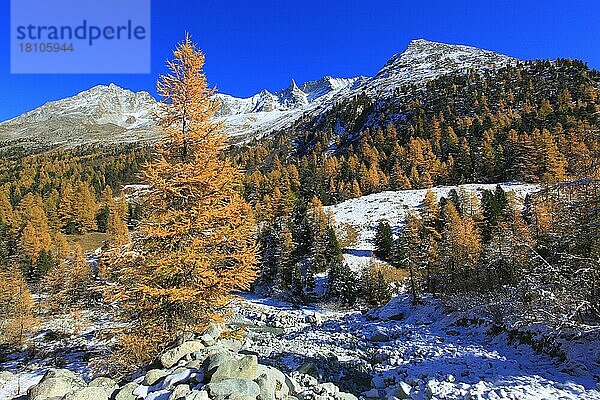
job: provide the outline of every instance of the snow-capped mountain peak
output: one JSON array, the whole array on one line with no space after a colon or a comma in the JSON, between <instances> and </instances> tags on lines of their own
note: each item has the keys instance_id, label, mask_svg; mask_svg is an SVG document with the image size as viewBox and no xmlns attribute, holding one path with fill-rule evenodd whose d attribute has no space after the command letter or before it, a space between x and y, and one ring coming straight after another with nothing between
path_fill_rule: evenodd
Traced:
<instances>
[{"instance_id":1,"label":"snow-capped mountain peak","mask_svg":"<svg viewBox=\"0 0 600 400\"><path fill-rule=\"evenodd\" d=\"M113 124L123 128L130 128L149 125L150 113L156 103L154 99L148 92L139 92L135 93L111 83L110 85L99 85L79 93L72 97L46 103L40 107L8 121L4 124L17 125L32 123L38 123L57 118L79 119L81 123L90 124Z\"/></svg>"},{"instance_id":2,"label":"snow-capped mountain peak","mask_svg":"<svg viewBox=\"0 0 600 400\"><path fill-rule=\"evenodd\" d=\"M49 102L33 110L0 124L0 132L3 138L25 142L74 145L83 143L102 142L127 142L151 139L157 136L151 128L152 112L156 104L155 99L147 92L133 92L111 83L110 85L98 85L68 98Z\"/></svg>"},{"instance_id":3,"label":"snow-capped mountain peak","mask_svg":"<svg viewBox=\"0 0 600 400\"><path fill-rule=\"evenodd\" d=\"M315 117L328 110L336 103L363 93L377 100L392 96L396 88L406 85L422 85L429 80L450 73L472 69L495 69L517 60L494 52L463 45L452 45L418 39L410 42L406 50L391 57L379 72L372 77L339 78L328 76L298 85L293 78L288 87L273 93L265 89L250 97L240 98L218 92L214 97L222 104L217 116L224 124L225 133L233 137L235 142L289 127L302 116ZM69 142L73 138L83 142L126 140L130 141L157 136L150 127L151 111L157 102L146 92L133 92L111 84L96 86L69 98L51 102L18 117L0 124L0 133L7 140L25 140L59 143Z\"/></svg>"},{"instance_id":4,"label":"snow-capped mountain peak","mask_svg":"<svg viewBox=\"0 0 600 400\"><path fill-rule=\"evenodd\" d=\"M491 51L469 46L448 44L430 41L425 39L416 39L409 43L406 50L391 57L380 71L365 85L365 89L370 92L385 93L405 84L413 84L419 86L428 81L444 75L456 72L462 72L472 69L479 70L500 68L508 64L516 61L516 59Z\"/></svg>"},{"instance_id":5,"label":"snow-capped mountain peak","mask_svg":"<svg viewBox=\"0 0 600 400\"><path fill-rule=\"evenodd\" d=\"M349 78L335 78L330 76L326 76L318 80L305 82L300 89L307 94L307 99L311 101L333 91L337 91L345 88L352 87L356 82L360 82L367 79L363 77Z\"/></svg>"}]
</instances>

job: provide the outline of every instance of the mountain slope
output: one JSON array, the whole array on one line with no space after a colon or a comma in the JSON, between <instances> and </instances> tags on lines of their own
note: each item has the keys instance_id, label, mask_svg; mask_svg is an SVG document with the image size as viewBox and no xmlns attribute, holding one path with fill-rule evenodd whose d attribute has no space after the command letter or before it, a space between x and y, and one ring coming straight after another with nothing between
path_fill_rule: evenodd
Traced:
<instances>
[{"instance_id":1,"label":"mountain slope","mask_svg":"<svg viewBox=\"0 0 600 400\"><path fill-rule=\"evenodd\" d=\"M306 82L299 87L293 79L289 87L274 93L264 90L248 98L239 98L221 93L214 95L223 104L218 116L223 123L225 131L236 143L290 127L301 118L316 119L336 104L363 94L380 100L394 95L396 89L409 85L421 86L428 81L449 73L466 71L470 69L481 70L498 68L516 60L493 52L472 47L457 45L449 45L420 39L412 41L404 52L394 55L374 77L335 78L327 76L318 80ZM156 101L146 92L135 93L112 84L108 86L97 86L72 97L48 103L32 111L0 124L0 140L27 145L71 145L100 142L116 143L142 141L155 139L157 135L150 127L151 112Z\"/></svg>"},{"instance_id":2,"label":"mountain slope","mask_svg":"<svg viewBox=\"0 0 600 400\"><path fill-rule=\"evenodd\" d=\"M460 45L451 45L419 39L411 41L406 50L393 56L376 75L370 78L358 77L348 79L327 77L315 81L307 82L298 87L293 80L288 88L273 94L265 90L245 100L222 94L217 95L223 104L220 116L229 135L240 141L289 127L301 118L315 119L329 110L337 103L365 94L372 99L384 100L394 95L395 90L405 86L423 86L426 82L451 73L462 73L470 70L481 71L498 69L518 60L491 51Z\"/></svg>"},{"instance_id":3,"label":"mountain slope","mask_svg":"<svg viewBox=\"0 0 600 400\"><path fill-rule=\"evenodd\" d=\"M112 84L108 86L99 85L69 98L47 103L38 108L0 124L0 140L15 141L22 144L53 145L73 145L98 142L109 142L114 143L143 141L158 137L151 129L151 114L156 102L148 92L135 93Z\"/></svg>"}]
</instances>

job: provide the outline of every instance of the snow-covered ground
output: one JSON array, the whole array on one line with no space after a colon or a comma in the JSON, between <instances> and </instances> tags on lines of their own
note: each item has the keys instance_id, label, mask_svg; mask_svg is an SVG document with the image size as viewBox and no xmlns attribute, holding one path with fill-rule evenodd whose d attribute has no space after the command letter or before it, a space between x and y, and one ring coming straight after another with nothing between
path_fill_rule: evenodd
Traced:
<instances>
[{"instance_id":1,"label":"snow-covered ground","mask_svg":"<svg viewBox=\"0 0 600 400\"><path fill-rule=\"evenodd\" d=\"M298 370L316 375L321 382L332 381L342 389L365 398L458 399L600 399L600 338L582 336L556 340L563 344L564 359L553 358L548 355L536 353L529 344L512 340L508 332L492 332L490 324L473 321L478 317L471 314L448 313L438 300L426 296L422 305L413 306L406 295L400 295L382 308L366 312L358 310L341 310L329 305L320 305L303 307L253 294L245 296L238 301L231 319L231 324L247 328L246 348L259 354L261 363L275 366L285 371ZM80 329L74 329L74 321L50 320L36 339L38 349L33 353L16 355L0 364L0 399L9 399L25 393L28 387L38 382L49 366L60 366L91 376L90 365L85 360L103 357L104 345L94 334L109 322L93 314L84 314ZM398 233L406 212L419 209L427 190L410 190L373 194L329 207L339 225L350 224L358 230L358 240L344 255L355 266L370 263L374 230L381 219L387 219ZM466 185L459 187L441 187L432 189L438 197L447 196L452 188L476 194L483 189L493 190L496 185ZM534 185L501 184L519 200L537 189ZM15 376L1 375L3 370L17 372ZM327 276L319 276L319 287L323 286ZM57 339L56 332L63 333Z\"/></svg>"},{"instance_id":2,"label":"snow-covered ground","mask_svg":"<svg viewBox=\"0 0 600 400\"><path fill-rule=\"evenodd\" d=\"M423 305L413 306L406 295L399 296L380 309L364 312L316 306L298 307L288 303L255 295L247 295L238 301L232 324L247 327L246 349L257 353L261 363L273 365L287 372L295 370L316 375L320 382L332 381L343 389L365 398L458 399L600 399L598 384L600 377L600 341L572 343L565 361L536 353L528 344L510 343L508 333L492 334L489 324L466 322L464 313L447 314L438 299L425 298ZM53 361L50 351L44 358L27 360L22 357L0 364L0 369L19 373L6 379L0 371L0 399L10 399L26 392L27 388L38 382ZM84 353L97 353L99 344L92 332L102 326L102 321L95 321L96 326L87 327L59 342L66 349L60 356L60 367L67 368L91 377ZM402 391L409 396L403 398Z\"/></svg>"},{"instance_id":3,"label":"snow-covered ground","mask_svg":"<svg viewBox=\"0 0 600 400\"><path fill-rule=\"evenodd\" d=\"M411 211L418 211L422 205L427 189L387 191L348 200L336 205L325 207L326 211L332 211L337 226L341 229L344 225L350 225L358 231L358 239L350 248L346 248L344 252L345 261L355 270L368 265L372 260L373 241L378 223L382 220L387 220L396 234L400 231L407 213ZM466 185L437 187L430 189L437 195L438 201L442 197L448 197L449 192L454 189L458 192L464 191L468 194L474 193L480 196L483 190L495 190L496 184L464 184ZM508 193L512 193L516 201L522 202L527 194L538 190L538 185L511 183L503 183L499 185Z\"/></svg>"},{"instance_id":4,"label":"snow-covered ground","mask_svg":"<svg viewBox=\"0 0 600 400\"><path fill-rule=\"evenodd\" d=\"M65 368L76 372L87 378L92 378L93 368L90 360L100 361L105 359L109 337L104 337L100 335L103 330L117 327L106 312L90 311L84 311L60 317L42 318L38 333L31 339L34 344L28 351L11 355L5 359L0 361L0 400L16 398L27 393L28 388L38 383L42 378L45 372L52 368ZM10 371L16 375L8 377L2 375L3 371Z\"/></svg>"},{"instance_id":5,"label":"snow-covered ground","mask_svg":"<svg viewBox=\"0 0 600 400\"><path fill-rule=\"evenodd\" d=\"M535 353L529 345L509 342L507 332L492 336L487 325L463 323L462 315L457 313L447 315L439 301L428 298L423 305L412 306L407 296L399 296L383 308L366 314L307 308L295 309L288 304L252 298L242 302L241 313L247 316L246 325L255 324L255 329L250 329L251 350L257 351L263 361L288 371L298 368L317 371L320 380L337 382L341 389L360 394L367 398L402 398L398 391L400 387L413 399L600 399L597 382L600 376L599 359L590 360L585 367L580 360L568 358L564 361ZM599 342L579 344L581 351L597 357Z\"/></svg>"}]
</instances>

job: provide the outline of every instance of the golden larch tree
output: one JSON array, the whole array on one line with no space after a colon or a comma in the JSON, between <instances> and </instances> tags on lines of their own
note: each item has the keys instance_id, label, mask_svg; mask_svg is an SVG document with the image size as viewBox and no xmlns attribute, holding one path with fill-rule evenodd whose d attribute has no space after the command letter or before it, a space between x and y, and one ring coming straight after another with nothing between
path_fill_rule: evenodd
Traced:
<instances>
[{"instance_id":1,"label":"golden larch tree","mask_svg":"<svg viewBox=\"0 0 600 400\"><path fill-rule=\"evenodd\" d=\"M22 345L37 325L37 320L34 313L35 308L34 301L20 270L16 265L8 270L0 273L0 284L3 288L0 292L0 345L6 344L13 345Z\"/></svg>"},{"instance_id":2,"label":"golden larch tree","mask_svg":"<svg viewBox=\"0 0 600 400\"><path fill-rule=\"evenodd\" d=\"M203 70L205 57L187 35L174 51L174 59L167 63L169 73L160 77L156 88L162 98L156 114L156 124L164 136L156 147L156 157L143 169L143 178L149 187L144 206L145 214L130 244L121 247L110 255L106 273L117 283L107 298L123 312L132 327L122 336L122 345L133 361L143 362L184 334L204 329L211 320L219 320L235 291L248 289L256 275L257 251L254 237L256 225L251 208L240 195L242 173L224 153L226 138L220 131L221 126L213 120L219 104L212 96L214 90L208 87Z\"/></svg>"},{"instance_id":3,"label":"golden larch tree","mask_svg":"<svg viewBox=\"0 0 600 400\"><path fill-rule=\"evenodd\" d=\"M65 313L85 307L93 296L92 285L93 287L93 276L92 269L87 261L84 253L80 245L76 244L73 248L73 253L71 258L61 263L50 271L42 280L42 285L45 291L48 296L46 305L52 312L61 312Z\"/></svg>"},{"instance_id":4,"label":"golden larch tree","mask_svg":"<svg viewBox=\"0 0 600 400\"><path fill-rule=\"evenodd\" d=\"M107 229L108 239L109 245L114 246L120 246L129 242L130 240L130 235L129 230L126 223L121 216L120 206L118 208L116 204L110 209L108 218Z\"/></svg>"}]
</instances>

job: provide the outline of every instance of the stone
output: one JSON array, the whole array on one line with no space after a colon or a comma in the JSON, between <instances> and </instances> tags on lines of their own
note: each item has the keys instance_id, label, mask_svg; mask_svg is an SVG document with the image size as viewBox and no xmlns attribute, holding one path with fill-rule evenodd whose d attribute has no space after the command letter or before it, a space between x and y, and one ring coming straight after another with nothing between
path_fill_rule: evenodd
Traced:
<instances>
[{"instance_id":1,"label":"stone","mask_svg":"<svg viewBox=\"0 0 600 400\"><path fill-rule=\"evenodd\" d=\"M208 392L204 391L206 390L202 390L196 391L198 390L194 390L185 396L185 400L209 400Z\"/></svg>"},{"instance_id":2,"label":"stone","mask_svg":"<svg viewBox=\"0 0 600 400\"><path fill-rule=\"evenodd\" d=\"M387 386L385 380L382 376L378 375L377 375L372 378L372 386L378 389L385 389Z\"/></svg>"},{"instance_id":3,"label":"stone","mask_svg":"<svg viewBox=\"0 0 600 400\"><path fill-rule=\"evenodd\" d=\"M257 371L258 361L256 356L244 356L239 358L229 353L218 353L208 358L208 366L206 369L206 375L210 380L210 382L217 382L221 380L239 378L254 380L257 375Z\"/></svg>"},{"instance_id":4,"label":"stone","mask_svg":"<svg viewBox=\"0 0 600 400\"><path fill-rule=\"evenodd\" d=\"M168 375L168 372L164 370L158 369L152 369L148 371L147 371L142 382L143 385L148 386L152 386L156 384L162 379Z\"/></svg>"},{"instance_id":5,"label":"stone","mask_svg":"<svg viewBox=\"0 0 600 400\"><path fill-rule=\"evenodd\" d=\"M336 394L336 398L340 400L358 400L358 398L354 395L350 393L344 392L340 392Z\"/></svg>"},{"instance_id":6,"label":"stone","mask_svg":"<svg viewBox=\"0 0 600 400\"><path fill-rule=\"evenodd\" d=\"M222 348L236 353L243 349L242 348L243 345L241 341L233 339L221 339L214 345L218 348Z\"/></svg>"},{"instance_id":7,"label":"stone","mask_svg":"<svg viewBox=\"0 0 600 400\"><path fill-rule=\"evenodd\" d=\"M0 371L0 382L6 382L10 380L14 377L14 374L12 372L8 371Z\"/></svg>"},{"instance_id":8,"label":"stone","mask_svg":"<svg viewBox=\"0 0 600 400\"><path fill-rule=\"evenodd\" d=\"M380 398L378 389L374 388L361 394L367 398L373 398L371 399Z\"/></svg>"},{"instance_id":9,"label":"stone","mask_svg":"<svg viewBox=\"0 0 600 400\"><path fill-rule=\"evenodd\" d=\"M390 340L389 336L382 332L378 331L371 335L370 340L373 342L386 342Z\"/></svg>"},{"instance_id":10,"label":"stone","mask_svg":"<svg viewBox=\"0 0 600 400\"><path fill-rule=\"evenodd\" d=\"M321 318L318 314L314 313L316 314L306 315L305 320L305 322L310 324L313 325L320 325L322 322Z\"/></svg>"},{"instance_id":11,"label":"stone","mask_svg":"<svg viewBox=\"0 0 600 400\"><path fill-rule=\"evenodd\" d=\"M259 385L260 393L257 400L276 400L276 389L277 389L275 381L271 380L265 375L261 375L254 381Z\"/></svg>"},{"instance_id":12,"label":"stone","mask_svg":"<svg viewBox=\"0 0 600 400\"><path fill-rule=\"evenodd\" d=\"M203 334L200 338L200 339L204 344L206 347L211 346L215 344L216 342L215 338L208 334Z\"/></svg>"},{"instance_id":13,"label":"stone","mask_svg":"<svg viewBox=\"0 0 600 400\"><path fill-rule=\"evenodd\" d=\"M296 395L302 391L303 390L302 388L296 380L292 377L285 375L285 381L284 381L289 390L291 395Z\"/></svg>"},{"instance_id":14,"label":"stone","mask_svg":"<svg viewBox=\"0 0 600 400\"><path fill-rule=\"evenodd\" d=\"M158 390L160 391L155 391L148 394L145 398L145 400L168 400L171 394L172 393L168 390Z\"/></svg>"},{"instance_id":15,"label":"stone","mask_svg":"<svg viewBox=\"0 0 600 400\"><path fill-rule=\"evenodd\" d=\"M202 368L203 363L204 359L200 360L201 359L194 359L185 364L186 369L187 368L194 369L198 370L198 369Z\"/></svg>"},{"instance_id":16,"label":"stone","mask_svg":"<svg viewBox=\"0 0 600 400\"><path fill-rule=\"evenodd\" d=\"M261 392L258 399L263 400L286 399L290 392L290 389L286 382L286 376L276 368L259 364L257 368L257 379L255 380L259 385Z\"/></svg>"},{"instance_id":17,"label":"stone","mask_svg":"<svg viewBox=\"0 0 600 400\"><path fill-rule=\"evenodd\" d=\"M62 400L109 400L110 394L105 387L86 387L67 394Z\"/></svg>"},{"instance_id":18,"label":"stone","mask_svg":"<svg viewBox=\"0 0 600 400\"><path fill-rule=\"evenodd\" d=\"M248 400L249 399L256 399L260 392L260 387L256 382L246 379L237 378L235 379L228 379L217 382L207 384L205 387L209 394L210 398L217 400L223 400L227 398L232 399L231 398Z\"/></svg>"},{"instance_id":19,"label":"stone","mask_svg":"<svg viewBox=\"0 0 600 400\"><path fill-rule=\"evenodd\" d=\"M315 363L311 361L307 361L297 369L298 372L305 375L309 375L314 377L318 376L318 368L315 364Z\"/></svg>"},{"instance_id":20,"label":"stone","mask_svg":"<svg viewBox=\"0 0 600 400\"><path fill-rule=\"evenodd\" d=\"M210 336L212 339L216 341L221 335L222 331L222 327L219 325L212 323L211 323L209 327L204 333L204 335Z\"/></svg>"},{"instance_id":21,"label":"stone","mask_svg":"<svg viewBox=\"0 0 600 400\"><path fill-rule=\"evenodd\" d=\"M169 400L177 400L185 398L185 396L191 392L189 385L185 384L178 384L173 390L171 394L168 399Z\"/></svg>"},{"instance_id":22,"label":"stone","mask_svg":"<svg viewBox=\"0 0 600 400\"><path fill-rule=\"evenodd\" d=\"M404 382L400 382L397 386L396 388L395 395L398 399L406 399L410 398L411 390L412 392L412 387L408 384Z\"/></svg>"},{"instance_id":23,"label":"stone","mask_svg":"<svg viewBox=\"0 0 600 400\"><path fill-rule=\"evenodd\" d=\"M339 388L334 384L330 382L326 382L326 383L319 384L312 389L318 394L325 395L329 394L331 395L335 394L339 392Z\"/></svg>"},{"instance_id":24,"label":"stone","mask_svg":"<svg viewBox=\"0 0 600 400\"><path fill-rule=\"evenodd\" d=\"M172 366L176 365L179 360L186 356L205 348L205 345L201 341L197 340L192 340L183 343L176 347L166 351L159 357L159 361L164 368L171 368Z\"/></svg>"},{"instance_id":25,"label":"stone","mask_svg":"<svg viewBox=\"0 0 600 400\"><path fill-rule=\"evenodd\" d=\"M136 400L136 396L132 392L140 385L134 382L131 382L126 384L120 389L116 395L114 400Z\"/></svg>"},{"instance_id":26,"label":"stone","mask_svg":"<svg viewBox=\"0 0 600 400\"><path fill-rule=\"evenodd\" d=\"M86 387L85 381L72 371L61 369L54 370L49 370L37 385L35 385L28 389L28 400L43 400L55 397L62 397L70 393Z\"/></svg>"},{"instance_id":27,"label":"stone","mask_svg":"<svg viewBox=\"0 0 600 400\"><path fill-rule=\"evenodd\" d=\"M116 381L108 377L98 377L89 382L88 387L99 387L104 389L111 398L115 392L120 388Z\"/></svg>"},{"instance_id":28,"label":"stone","mask_svg":"<svg viewBox=\"0 0 600 400\"><path fill-rule=\"evenodd\" d=\"M432 381L428 381L425 388L425 393L428 399L429 399L433 398L434 394L436 381L434 380L430 380Z\"/></svg>"}]
</instances>

